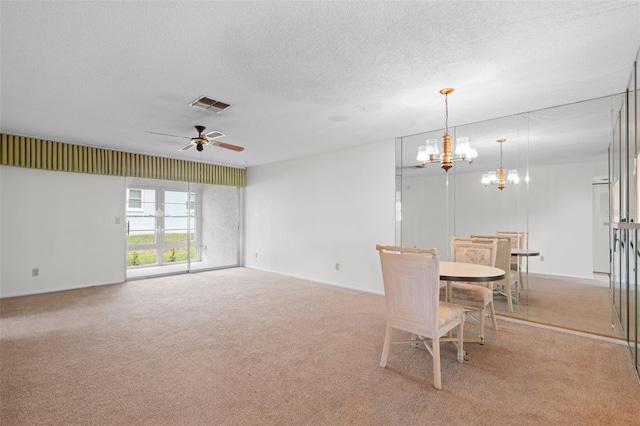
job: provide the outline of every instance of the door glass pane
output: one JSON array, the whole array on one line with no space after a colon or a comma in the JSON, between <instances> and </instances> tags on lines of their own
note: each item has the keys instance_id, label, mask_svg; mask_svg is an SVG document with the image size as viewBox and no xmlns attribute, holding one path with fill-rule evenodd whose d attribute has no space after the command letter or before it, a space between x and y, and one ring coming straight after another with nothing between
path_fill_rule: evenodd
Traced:
<instances>
[{"instance_id":1,"label":"door glass pane","mask_svg":"<svg viewBox=\"0 0 640 426\"><path fill-rule=\"evenodd\" d=\"M127 245L146 244L152 244L156 242L156 231L157 227L156 210L156 190L128 188L127 209Z\"/></svg>"},{"instance_id":2,"label":"door glass pane","mask_svg":"<svg viewBox=\"0 0 640 426\"><path fill-rule=\"evenodd\" d=\"M185 247L178 247L174 248L167 248L163 249L163 262L182 262L187 261L189 250ZM190 254L193 259L196 254L196 248L191 246Z\"/></svg>"},{"instance_id":3,"label":"door glass pane","mask_svg":"<svg viewBox=\"0 0 640 426\"><path fill-rule=\"evenodd\" d=\"M189 222L195 213L195 194L183 191L165 191L165 243L175 243L191 241L195 242L195 230L194 221Z\"/></svg>"},{"instance_id":4,"label":"door glass pane","mask_svg":"<svg viewBox=\"0 0 640 426\"><path fill-rule=\"evenodd\" d=\"M148 249L144 250L127 250L127 266L130 267L139 266L152 265L157 263L157 250L153 249Z\"/></svg>"},{"instance_id":5,"label":"door glass pane","mask_svg":"<svg viewBox=\"0 0 640 426\"><path fill-rule=\"evenodd\" d=\"M188 217L172 217L170 218L165 218L165 237L164 241L168 243L175 242L187 242L188 240L195 241L195 235L192 222L190 225Z\"/></svg>"}]
</instances>

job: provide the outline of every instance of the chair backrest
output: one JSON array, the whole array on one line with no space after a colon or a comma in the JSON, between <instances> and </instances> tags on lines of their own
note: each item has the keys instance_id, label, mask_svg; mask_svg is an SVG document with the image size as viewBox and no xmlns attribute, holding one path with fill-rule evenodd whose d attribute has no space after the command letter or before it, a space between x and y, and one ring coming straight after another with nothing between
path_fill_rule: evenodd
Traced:
<instances>
[{"instance_id":1,"label":"chair backrest","mask_svg":"<svg viewBox=\"0 0 640 426\"><path fill-rule=\"evenodd\" d=\"M509 281L509 277L508 273L510 269L511 261L511 238L506 236L477 235L471 235L471 240L480 239L495 239L497 244L495 265L494 266L507 272L507 276L501 280L495 281L496 284L503 285L508 285Z\"/></svg>"},{"instance_id":2,"label":"chair backrest","mask_svg":"<svg viewBox=\"0 0 640 426\"><path fill-rule=\"evenodd\" d=\"M387 319L390 326L427 337L438 337L439 315L439 289L440 285L439 272L439 259L436 249L420 249L408 247L378 245L381 263L387 310Z\"/></svg>"},{"instance_id":3,"label":"chair backrest","mask_svg":"<svg viewBox=\"0 0 640 426\"><path fill-rule=\"evenodd\" d=\"M495 266L496 262L497 246L497 240L495 239L474 238L460 237L452 237L451 241L452 259L454 262L458 262L478 264L490 266Z\"/></svg>"},{"instance_id":4,"label":"chair backrest","mask_svg":"<svg viewBox=\"0 0 640 426\"><path fill-rule=\"evenodd\" d=\"M511 239L511 247L514 249L523 249L525 246L525 231L498 231L496 236L502 236L507 237Z\"/></svg>"}]
</instances>

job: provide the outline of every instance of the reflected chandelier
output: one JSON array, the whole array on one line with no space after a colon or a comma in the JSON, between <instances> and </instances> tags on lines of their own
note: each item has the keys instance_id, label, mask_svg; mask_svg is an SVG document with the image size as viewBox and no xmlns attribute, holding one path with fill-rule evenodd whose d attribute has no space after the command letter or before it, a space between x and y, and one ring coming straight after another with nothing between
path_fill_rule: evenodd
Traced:
<instances>
[{"instance_id":1,"label":"reflected chandelier","mask_svg":"<svg viewBox=\"0 0 640 426\"><path fill-rule=\"evenodd\" d=\"M490 184L495 185L502 191L505 187L506 182L513 184L519 184L519 177L516 169L509 170L507 178L505 180L505 171L503 167L503 154L502 147L506 139L498 139L497 142L500 143L500 166L497 171L490 171L482 175L481 183L486 186Z\"/></svg>"},{"instance_id":2,"label":"reflected chandelier","mask_svg":"<svg viewBox=\"0 0 640 426\"><path fill-rule=\"evenodd\" d=\"M446 172L453 166L453 162L460 161L464 161L470 163L478 156L477 151L474 144L469 142L467 137L461 137L456 139L456 145L455 156L451 153L451 136L449 135L448 120L448 96L455 90L452 88L445 88L439 91L445 96L445 132L443 136L443 146L442 153L437 160L436 155L440 154L437 143L437 139L427 139L425 146L418 147L418 154L416 158L420 163L422 168L428 163L434 163L439 162L441 166Z\"/></svg>"}]
</instances>

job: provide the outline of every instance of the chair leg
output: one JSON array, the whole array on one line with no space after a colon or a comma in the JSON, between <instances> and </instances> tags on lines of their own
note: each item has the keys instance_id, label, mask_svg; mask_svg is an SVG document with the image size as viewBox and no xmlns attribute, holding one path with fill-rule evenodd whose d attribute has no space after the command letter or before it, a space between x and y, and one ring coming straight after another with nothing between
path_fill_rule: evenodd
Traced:
<instances>
[{"instance_id":1,"label":"chair leg","mask_svg":"<svg viewBox=\"0 0 640 426\"><path fill-rule=\"evenodd\" d=\"M433 362L434 384L434 388L441 389L441 377L440 354L440 346L439 337L434 337L432 340L432 350Z\"/></svg>"},{"instance_id":2,"label":"chair leg","mask_svg":"<svg viewBox=\"0 0 640 426\"><path fill-rule=\"evenodd\" d=\"M507 280L507 282L505 286L504 286L506 291L505 292L507 297L508 305L508 310L511 314L513 311L513 305L511 288L511 284L509 280Z\"/></svg>"},{"instance_id":3,"label":"chair leg","mask_svg":"<svg viewBox=\"0 0 640 426\"><path fill-rule=\"evenodd\" d=\"M518 280L521 288L524 289L523 273L522 266L521 262L518 266Z\"/></svg>"},{"instance_id":4,"label":"chair leg","mask_svg":"<svg viewBox=\"0 0 640 426\"><path fill-rule=\"evenodd\" d=\"M489 304L490 308L490 312L492 320L494 330L498 330L497 319L496 317L494 304L492 299L492 301Z\"/></svg>"},{"instance_id":5,"label":"chair leg","mask_svg":"<svg viewBox=\"0 0 640 426\"><path fill-rule=\"evenodd\" d=\"M418 339L418 335L411 333L410 338L411 341L415 341L415 343L411 343L411 347L416 348L420 345L419 344L420 340Z\"/></svg>"},{"instance_id":6,"label":"chair leg","mask_svg":"<svg viewBox=\"0 0 640 426\"><path fill-rule=\"evenodd\" d=\"M480 344L484 344L484 325L486 313L486 309L482 309L479 316L480 330L480 337L479 335L480 340Z\"/></svg>"},{"instance_id":7,"label":"chair leg","mask_svg":"<svg viewBox=\"0 0 640 426\"><path fill-rule=\"evenodd\" d=\"M392 329L389 324L387 324L384 343L383 348L380 364L380 366L384 368L386 366L389 350L391 339Z\"/></svg>"},{"instance_id":8,"label":"chair leg","mask_svg":"<svg viewBox=\"0 0 640 426\"><path fill-rule=\"evenodd\" d=\"M464 361L465 355L463 347L464 337L464 322L461 322L458 327L457 335L458 339L458 348L457 359L460 363Z\"/></svg>"}]
</instances>

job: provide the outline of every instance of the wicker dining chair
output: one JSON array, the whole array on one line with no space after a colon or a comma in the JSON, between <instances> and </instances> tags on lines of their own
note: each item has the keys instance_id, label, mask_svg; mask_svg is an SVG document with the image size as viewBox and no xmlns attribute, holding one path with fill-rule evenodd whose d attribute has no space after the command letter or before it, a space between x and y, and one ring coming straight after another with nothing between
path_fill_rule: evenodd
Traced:
<instances>
[{"instance_id":1,"label":"wicker dining chair","mask_svg":"<svg viewBox=\"0 0 640 426\"><path fill-rule=\"evenodd\" d=\"M496 235L510 238L511 244L512 249L519 249L521 250L525 248L526 244L525 240L527 235L525 231L497 231ZM511 271L517 271L519 278L519 285L521 289L524 285L522 274L522 257L518 256L513 256L511 262Z\"/></svg>"},{"instance_id":2,"label":"wicker dining chair","mask_svg":"<svg viewBox=\"0 0 640 426\"><path fill-rule=\"evenodd\" d=\"M511 238L504 236L480 235L471 235L470 239L495 239L497 242L497 247L495 267L505 271L505 278L494 281L494 296L498 294L506 297L508 310L510 313L513 312L513 304L518 303L519 293L519 275L516 271L511 270Z\"/></svg>"},{"instance_id":3,"label":"wicker dining chair","mask_svg":"<svg viewBox=\"0 0 640 426\"><path fill-rule=\"evenodd\" d=\"M465 307L468 314L472 312L478 312L477 320L480 325L480 332L477 343L484 344L484 326L487 306L489 307L493 328L498 331L497 322L493 300L493 282L456 282L451 283L451 298L450 302ZM477 239L452 237L451 242L452 261L457 262L479 264L490 266L495 266L497 249L497 241L492 239ZM441 301L446 295L446 289L441 292Z\"/></svg>"},{"instance_id":4,"label":"wicker dining chair","mask_svg":"<svg viewBox=\"0 0 640 426\"><path fill-rule=\"evenodd\" d=\"M423 249L407 247L377 245L381 262L386 304L386 329L380 367L386 366L391 343L406 343L415 345L421 342L433 357L433 386L437 389L441 389L440 343L444 341L454 341L457 346L457 360L462 363L464 359L463 340L463 327L465 319L465 310L459 306L439 301L440 280L439 275L439 259L436 249ZM411 334L411 340L391 342L393 329L401 330ZM442 337L457 328L455 340Z\"/></svg>"}]
</instances>

